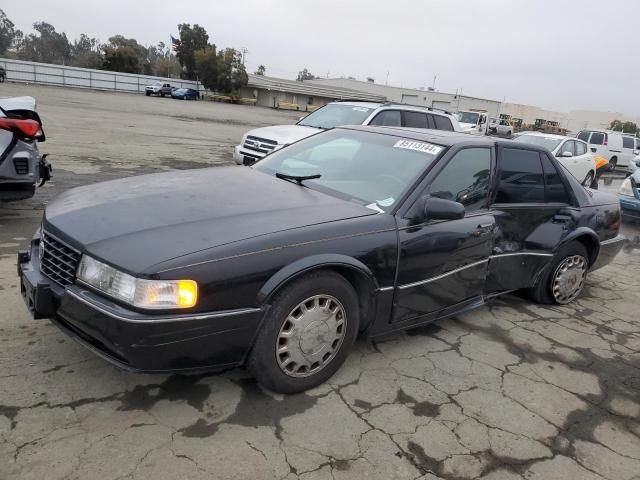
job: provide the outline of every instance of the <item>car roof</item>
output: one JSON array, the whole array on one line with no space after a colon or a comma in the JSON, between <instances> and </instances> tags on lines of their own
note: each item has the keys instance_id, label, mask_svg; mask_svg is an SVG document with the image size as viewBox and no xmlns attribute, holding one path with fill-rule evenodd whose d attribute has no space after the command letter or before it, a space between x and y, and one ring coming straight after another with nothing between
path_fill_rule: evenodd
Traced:
<instances>
[{"instance_id":1,"label":"car roof","mask_svg":"<svg viewBox=\"0 0 640 480\"><path fill-rule=\"evenodd\" d=\"M572 137L554 134L550 134L541 132L523 132L522 136L526 135L531 136L535 136L547 138L558 139L560 139L558 140L570 138L575 140L577 138L573 137Z\"/></svg>"},{"instance_id":2,"label":"car roof","mask_svg":"<svg viewBox=\"0 0 640 480\"><path fill-rule=\"evenodd\" d=\"M351 106L357 106L375 109L381 108L398 110L421 111L432 113L445 116L453 116L450 112L440 109L427 106L407 104L392 102L379 103L362 101L338 101L330 102L330 104L335 104Z\"/></svg>"}]
</instances>

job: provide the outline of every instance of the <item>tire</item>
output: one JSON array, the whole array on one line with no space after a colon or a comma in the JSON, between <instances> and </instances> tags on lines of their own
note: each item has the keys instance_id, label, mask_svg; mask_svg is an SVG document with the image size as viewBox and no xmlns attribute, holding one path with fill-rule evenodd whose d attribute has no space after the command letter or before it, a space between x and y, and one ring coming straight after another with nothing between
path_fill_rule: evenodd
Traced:
<instances>
[{"instance_id":1,"label":"tire","mask_svg":"<svg viewBox=\"0 0 640 480\"><path fill-rule=\"evenodd\" d=\"M536 302L544 304L566 304L570 303L578 297L582 291L586 279L589 266L589 258L588 253L584 245L577 241L573 241L560 248L547 268L534 287L529 290L532 297ZM559 275L563 275L565 279L570 285L574 282L575 291L565 294L559 285L558 280L560 280ZM581 262L584 269L580 274L581 267L577 265ZM567 271L562 269L568 266ZM566 276L569 270L570 277Z\"/></svg>"},{"instance_id":2,"label":"tire","mask_svg":"<svg viewBox=\"0 0 640 480\"><path fill-rule=\"evenodd\" d=\"M164 98L165 95L162 91L160 94L160 97Z\"/></svg>"},{"instance_id":3,"label":"tire","mask_svg":"<svg viewBox=\"0 0 640 480\"><path fill-rule=\"evenodd\" d=\"M593 171L589 171L584 180L582 183L583 186L591 187L592 184L594 179L594 175Z\"/></svg>"},{"instance_id":4,"label":"tire","mask_svg":"<svg viewBox=\"0 0 640 480\"><path fill-rule=\"evenodd\" d=\"M617 157L612 157L610 161L609 162L609 171L615 171L615 170L617 166Z\"/></svg>"},{"instance_id":5,"label":"tire","mask_svg":"<svg viewBox=\"0 0 640 480\"><path fill-rule=\"evenodd\" d=\"M0 83L4 83L5 79L5 76L4 75L0 75Z\"/></svg>"},{"instance_id":6,"label":"tire","mask_svg":"<svg viewBox=\"0 0 640 480\"><path fill-rule=\"evenodd\" d=\"M355 341L359 326L359 306L357 294L349 282L339 274L329 271L316 271L302 276L286 286L274 297L269 311L258 334L247 362L247 368L260 384L272 391L285 394L298 393L324 383L336 372L345 360ZM324 317L327 312L329 317L317 319L317 314ZM302 309L303 303L307 309Z\"/></svg>"},{"instance_id":7,"label":"tire","mask_svg":"<svg viewBox=\"0 0 640 480\"><path fill-rule=\"evenodd\" d=\"M146 91L145 94L146 96L150 96L152 94L150 92Z\"/></svg>"}]
</instances>

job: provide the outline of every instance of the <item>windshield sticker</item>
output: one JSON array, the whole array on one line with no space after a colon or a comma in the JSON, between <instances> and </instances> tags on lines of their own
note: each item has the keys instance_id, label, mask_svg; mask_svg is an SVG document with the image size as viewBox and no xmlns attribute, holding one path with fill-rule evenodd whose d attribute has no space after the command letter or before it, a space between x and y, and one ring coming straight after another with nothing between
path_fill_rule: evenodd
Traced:
<instances>
[{"instance_id":1,"label":"windshield sticker","mask_svg":"<svg viewBox=\"0 0 640 480\"><path fill-rule=\"evenodd\" d=\"M392 197L382 200L376 200L376 203L381 206L383 207L387 207L391 206L394 202L395 201L394 198L390 198Z\"/></svg>"},{"instance_id":2,"label":"windshield sticker","mask_svg":"<svg viewBox=\"0 0 640 480\"><path fill-rule=\"evenodd\" d=\"M373 210L379 213L385 213L383 212L385 211L378 207L376 203L373 203L366 205L367 206L365 207Z\"/></svg>"},{"instance_id":3,"label":"windshield sticker","mask_svg":"<svg viewBox=\"0 0 640 480\"><path fill-rule=\"evenodd\" d=\"M364 112L368 112L369 110L368 108L360 107L353 107L352 109L353 111Z\"/></svg>"},{"instance_id":4,"label":"windshield sticker","mask_svg":"<svg viewBox=\"0 0 640 480\"><path fill-rule=\"evenodd\" d=\"M442 147L428 143L406 140L400 140L393 145L394 148L400 148L412 150L426 153L430 154L435 155L439 154L444 148Z\"/></svg>"}]
</instances>

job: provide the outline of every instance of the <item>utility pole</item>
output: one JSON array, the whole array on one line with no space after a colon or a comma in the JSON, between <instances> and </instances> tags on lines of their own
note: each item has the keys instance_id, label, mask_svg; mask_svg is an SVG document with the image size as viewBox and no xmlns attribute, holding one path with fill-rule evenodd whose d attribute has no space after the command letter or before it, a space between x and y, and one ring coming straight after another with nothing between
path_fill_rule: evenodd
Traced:
<instances>
[{"instance_id":1,"label":"utility pole","mask_svg":"<svg viewBox=\"0 0 640 480\"><path fill-rule=\"evenodd\" d=\"M388 70L386 77L385 85L388 85L388 82L390 73Z\"/></svg>"},{"instance_id":2,"label":"utility pole","mask_svg":"<svg viewBox=\"0 0 640 480\"><path fill-rule=\"evenodd\" d=\"M435 91L435 87L437 76L438 75L434 75L433 80L432 87L433 91Z\"/></svg>"},{"instance_id":3,"label":"utility pole","mask_svg":"<svg viewBox=\"0 0 640 480\"><path fill-rule=\"evenodd\" d=\"M245 64L245 58L247 53L249 53L248 49L246 47L242 47L241 51L242 53L242 61L243 67Z\"/></svg>"}]
</instances>

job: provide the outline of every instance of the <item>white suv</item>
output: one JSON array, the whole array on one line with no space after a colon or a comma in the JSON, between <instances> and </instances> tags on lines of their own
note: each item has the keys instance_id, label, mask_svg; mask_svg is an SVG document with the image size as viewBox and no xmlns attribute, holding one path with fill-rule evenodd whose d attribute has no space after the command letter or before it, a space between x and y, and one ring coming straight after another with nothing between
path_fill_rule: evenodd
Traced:
<instances>
[{"instance_id":1,"label":"white suv","mask_svg":"<svg viewBox=\"0 0 640 480\"><path fill-rule=\"evenodd\" d=\"M456 119L447 112L425 107L413 106L389 102L385 103L376 103L356 101L338 101L327 104L302 119L296 125L282 125L259 128L250 131L245 134L240 145L236 146L234 152L234 159L237 164L250 165L275 150L324 130L345 125L367 125L433 129L453 131L462 131Z\"/></svg>"}]
</instances>

